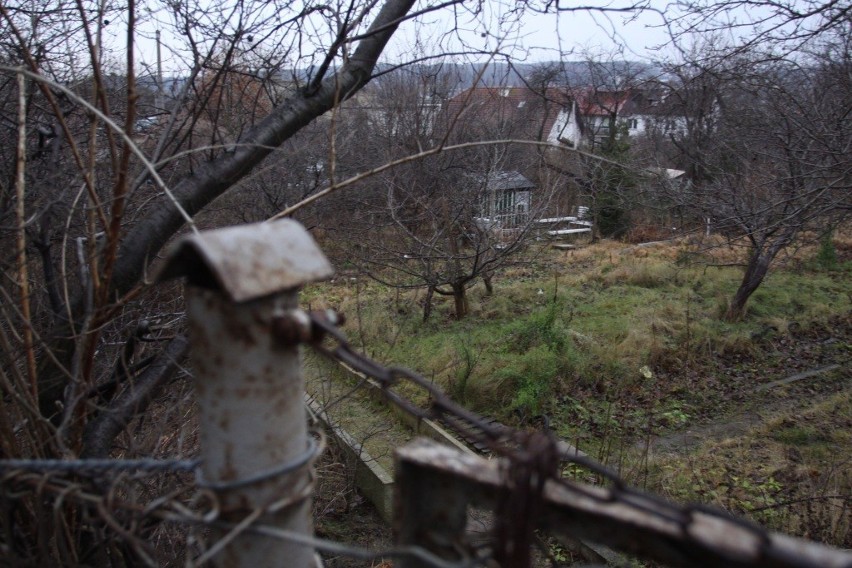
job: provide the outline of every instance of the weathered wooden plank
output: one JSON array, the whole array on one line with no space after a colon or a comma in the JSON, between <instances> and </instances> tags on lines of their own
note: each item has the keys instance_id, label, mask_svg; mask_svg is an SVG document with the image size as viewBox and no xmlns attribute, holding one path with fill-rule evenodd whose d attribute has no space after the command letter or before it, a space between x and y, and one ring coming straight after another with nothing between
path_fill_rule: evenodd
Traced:
<instances>
[{"instance_id":1,"label":"weathered wooden plank","mask_svg":"<svg viewBox=\"0 0 852 568\"><path fill-rule=\"evenodd\" d=\"M517 519L516 522L535 522L541 529L599 543L623 552L677 566L811 568L849 568L852 564L852 553L783 535L770 533L757 526L710 511L673 505L648 496L569 482L561 483L550 480L544 487L545 512L534 520ZM397 451L398 518L414 525L399 527L401 544L417 545L450 559L446 549L436 548L431 540L420 537L429 536L432 526L410 511L421 509L428 500L432 519L440 517L440 504L430 494L418 492L415 488L426 480L431 487L440 486L445 488L440 501L455 509L455 499L480 507L495 507L506 490L506 462L501 459L488 460L458 452L425 439L419 439ZM448 535L444 530L441 540L462 538L462 534ZM410 568L413 564L403 563L401 568Z\"/></svg>"}]
</instances>

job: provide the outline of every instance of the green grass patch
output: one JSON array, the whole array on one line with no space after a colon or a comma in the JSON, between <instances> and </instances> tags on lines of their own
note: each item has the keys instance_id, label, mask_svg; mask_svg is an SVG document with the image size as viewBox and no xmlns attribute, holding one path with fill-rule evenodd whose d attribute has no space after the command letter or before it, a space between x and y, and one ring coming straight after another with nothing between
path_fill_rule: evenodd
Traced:
<instances>
[{"instance_id":1,"label":"green grass patch","mask_svg":"<svg viewBox=\"0 0 852 568\"><path fill-rule=\"evenodd\" d=\"M436 297L433 318L422 322L423 290L396 290L367 279L341 278L332 283L309 286L302 295L311 308L331 307L343 310L349 319L345 329L353 345L384 362L411 367L446 390L454 399L478 411L511 422L542 414L560 417L567 400L577 401L589 415L583 426L592 437L601 433L607 411L598 401L618 406L612 413L628 435L652 413L662 413L656 427L678 428L709 412L720 402L720 384L710 367L702 374L703 379L685 383L643 378L639 370L646 366L656 373L680 374L700 368L716 357L755 357L779 338L852 310L852 274L838 266L828 270L813 264L775 268L750 301L745 319L732 323L720 319L742 276L741 268L708 266L712 256L690 256L682 245L629 249L618 243L606 242L567 253L543 251L532 265L495 275L495 293L487 296L479 283L468 292L472 314L459 322L452 317L452 298Z\"/></svg>"},{"instance_id":2,"label":"green grass patch","mask_svg":"<svg viewBox=\"0 0 852 568\"><path fill-rule=\"evenodd\" d=\"M305 288L302 302L314 309L329 307L342 310L349 318L344 329L353 346L387 364L409 367L442 388L458 403L515 426L528 427L545 415L556 434L624 473L632 481L677 500L711 503L787 532L802 534L839 546L850 547L849 502L831 496L852 494L848 448L852 446L852 403L848 392L808 406L809 397L794 401L796 408L749 434L707 446L689 457L668 457L650 465L636 451L651 434L680 431L762 403L753 395L757 385L792 374L786 363L799 339L817 333L832 335L832 326L852 315L852 262L807 259L776 267L749 301L746 318L733 323L720 320L743 275L739 267L715 266L711 253L694 253L683 245L626 248L622 243L606 242L569 252L542 251L535 263L494 276L495 294L487 295L479 283L469 291L471 315L460 321L453 318L452 298L436 297L432 319L422 322L424 290L396 290L367 279L343 278ZM852 349L847 341L812 343L814 365L849 360ZM403 383L401 392L421 404L429 403L424 392ZM361 412L378 415L371 406ZM717 263L731 263L730 255ZM828 396L824 390L814 400Z\"/></svg>"}]
</instances>

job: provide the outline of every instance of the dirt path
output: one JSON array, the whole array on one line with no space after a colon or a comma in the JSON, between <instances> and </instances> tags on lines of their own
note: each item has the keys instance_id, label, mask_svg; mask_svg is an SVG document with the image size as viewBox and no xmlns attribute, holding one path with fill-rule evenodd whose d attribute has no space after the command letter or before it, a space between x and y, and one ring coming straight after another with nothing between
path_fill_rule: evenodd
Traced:
<instances>
[{"instance_id":1,"label":"dirt path","mask_svg":"<svg viewBox=\"0 0 852 568\"><path fill-rule=\"evenodd\" d=\"M758 385L754 387L753 376L744 381L741 361L722 361L720 372L736 378L731 383L741 386L725 396L731 404L742 408L718 417L706 418L688 426L684 430L655 437L651 441L652 453L685 454L708 441L717 441L740 436L782 415L794 414L839 392L852 390L852 345L850 341L850 328L847 322L832 329L820 330L812 335L787 339L769 345L774 351L775 366L765 366Z\"/></svg>"},{"instance_id":2,"label":"dirt path","mask_svg":"<svg viewBox=\"0 0 852 568\"><path fill-rule=\"evenodd\" d=\"M652 438L651 443L652 451L658 453L685 454L707 442L720 441L741 436L758 427L780 416L796 411L801 406L792 404L790 398L778 403L766 405L760 410L753 410L732 414L711 423L696 424L681 431ZM828 398L828 394L815 398L808 399L808 405ZM844 388L837 390L852 390L852 383L847 382Z\"/></svg>"}]
</instances>

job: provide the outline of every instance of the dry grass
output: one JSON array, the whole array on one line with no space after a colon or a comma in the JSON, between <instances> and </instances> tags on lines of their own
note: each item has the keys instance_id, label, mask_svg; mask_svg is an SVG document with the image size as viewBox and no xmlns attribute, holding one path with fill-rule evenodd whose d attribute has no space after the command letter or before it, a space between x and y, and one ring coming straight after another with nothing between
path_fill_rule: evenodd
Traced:
<instances>
[{"instance_id":1,"label":"dry grass","mask_svg":"<svg viewBox=\"0 0 852 568\"><path fill-rule=\"evenodd\" d=\"M680 429L699 420L721 420L747 392L755 375L763 381L786 376L775 342L792 345L812 326L818 328L852 310L849 282L842 272L825 271L811 263L816 247L791 249L788 262L774 270L752 301L745 321L729 324L718 319L742 274L738 266L722 266L741 262L746 249L711 236L701 248L685 239L649 246L631 246L611 241L567 251L548 250L532 265L509 269L495 279L496 294L487 297L479 286L471 291L472 316L459 322L451 318L451 306L438 300L433 320L421 325L417 292L399 292L371 283L335 282L331 292L350 317L347 332L357 346L363 337L367 350L387 362L408 366L435 380L457 400L513 424L522 425L542 412L559 434L610 463L641 476L645 466L642 458L633 463L629 449L651 424L662 430ZM839 501L823 498L819 486L848 494L846 464L825 462L813 467L801 465L785 479L782 474L798 449L770 437L772 424L749 437L721 443L692 458L673 458L656 466L658 484L651 486L678 500L712 501L733 511L748 512L774 528L841 544L846 537ZM834 439L834 455L841 455L838 444L847 441ZM323 297L322 286L309 294ZM741 361L755 361L740 371ZM824 400L824 392L808 400Z\"/></svg>"}]
</instances>

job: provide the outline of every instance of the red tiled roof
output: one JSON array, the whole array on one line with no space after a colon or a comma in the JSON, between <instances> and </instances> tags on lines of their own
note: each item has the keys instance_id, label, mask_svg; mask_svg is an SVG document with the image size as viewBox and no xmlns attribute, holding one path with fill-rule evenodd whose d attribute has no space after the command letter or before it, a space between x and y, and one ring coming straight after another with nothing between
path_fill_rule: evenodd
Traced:
<instances>
[{"instance_id":1,"label":"red tiled roof","mask_svg":"<svg viewBox=\"0 0 852 568\"><path fill-rule=\"evenodd\" d=\"M574 99L577 100L580 114L584 116L609 116L612 112L623 113L632 98L630 91L608 91L598 90L591 88L584 89L573 89Z\"/></svg>"},{"instance_id":2,"label":"red tiled roof","mask_svg":"<svg viewBox=\"0 0 852 568\"><path fill-rule=\"evenodd\" d=\"M535 91L526 87L476 87L463 91L448 101L447 110L450 120L457 118L463 123L472 120L484 122L493 121L513 122L527 134L546 139L560 111L572 105L572 96L569 91L563 88L548 88L543 91Z\"/></svg>"},{"instance_id":3,"label":"red tiled roof","mask_svg":"<svg viewBox=\"0 0 852 568\"><path fill-rule=\"evenodd\" d=\"M550 87L542 91L536 91L526 87L475 87L466 90L450 99L446 109L450 120L456 119L463 124L471 121L490 122L488 121L516 122L526 134L544 138L550 131L560 111L569 108L576 101L580 116L607 116L614 111L621 114L634 112L636 93L629 91L606 91L587 88Z\"/></svg>"}]
</instances>

